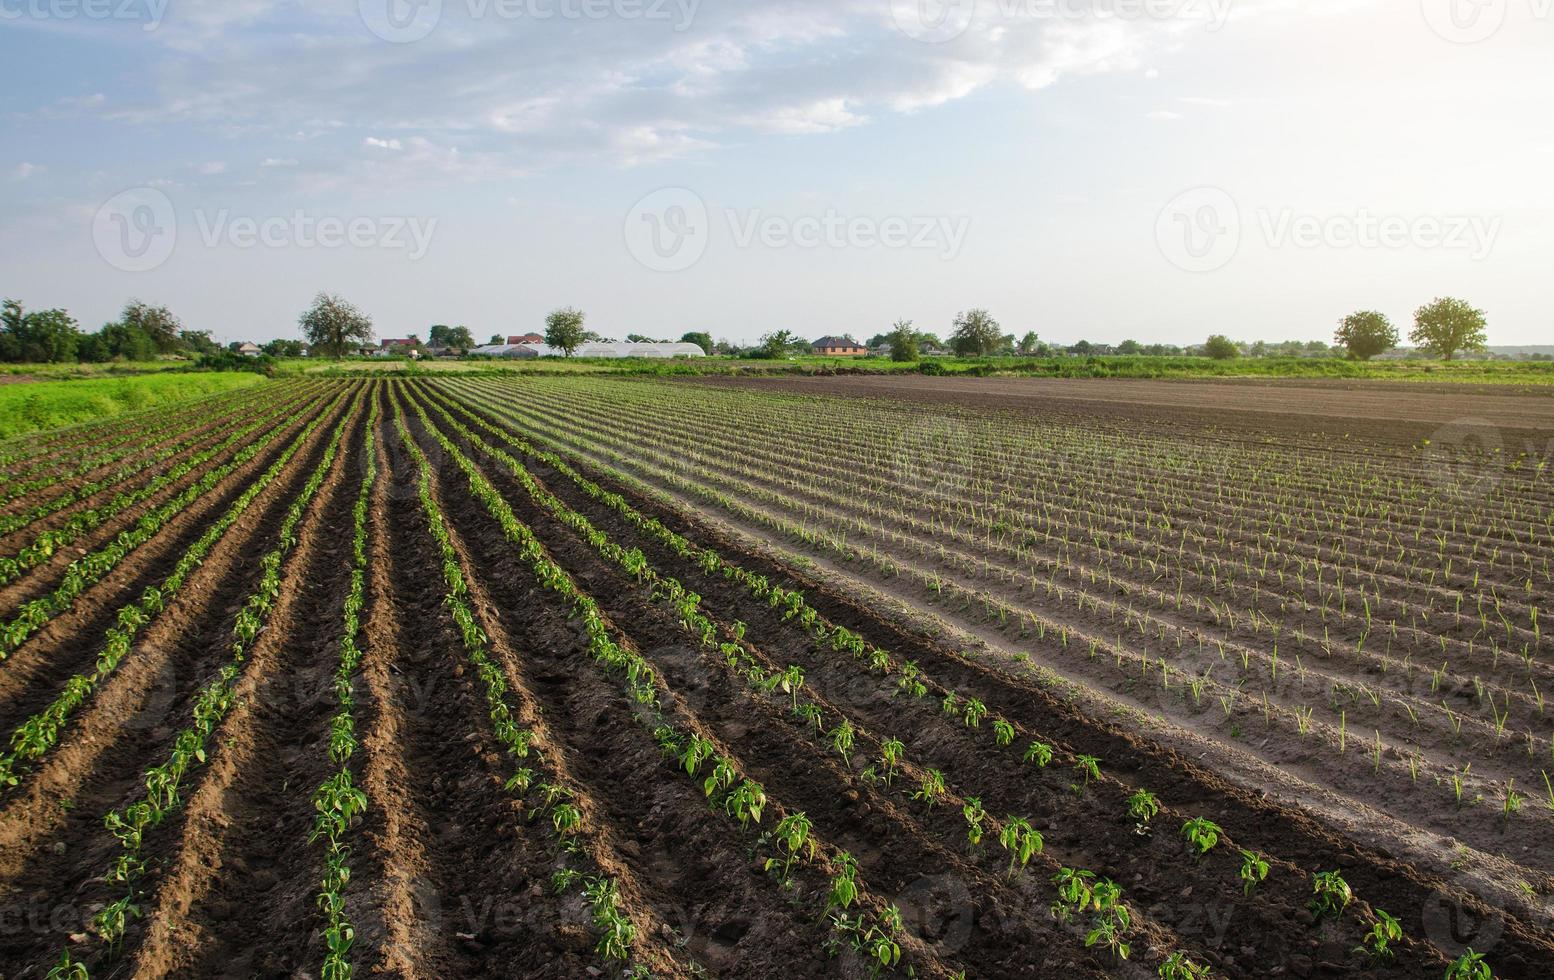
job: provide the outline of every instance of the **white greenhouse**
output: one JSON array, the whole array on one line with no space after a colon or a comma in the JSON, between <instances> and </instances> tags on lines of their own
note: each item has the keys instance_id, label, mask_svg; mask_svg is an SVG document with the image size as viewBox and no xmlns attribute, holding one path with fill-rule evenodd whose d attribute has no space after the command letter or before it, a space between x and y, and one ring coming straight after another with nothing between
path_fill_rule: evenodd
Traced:
<instances>
[{"instance_id":1,"label":"white greenhouse","mask_svg":"<svg viewBox=\"0 0 1554 980\"><path fill-rule=\"evenodd\" d=\"M574 357L605 358L692 358L707 356L701 347L690 343L664 343L590 342L579 346L574 352ZM542 344L502 344L477 347L470 351L470 355L507 358L530 358L550 356L563 356L563 350Z\"/></svg>"}]
</instances>

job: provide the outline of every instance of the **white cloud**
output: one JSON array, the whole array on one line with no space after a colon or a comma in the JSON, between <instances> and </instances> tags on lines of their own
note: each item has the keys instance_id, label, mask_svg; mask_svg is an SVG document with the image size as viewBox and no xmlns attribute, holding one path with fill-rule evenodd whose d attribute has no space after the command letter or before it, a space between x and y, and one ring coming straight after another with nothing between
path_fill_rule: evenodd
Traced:
<instances>
[{"instance_id":1,"label":"white cloud","mask_svg":"<svg viewBox=\"0 0 1554 980\"><path fill-rule=\"evenodd\" d=\"M841 129L863 124L867 119L849 109L844 98L821 99L804 105L781 106L740 120L744 124L761 131L787 134L832 132Z\"/></svg>"},{"instance_id":2,"label":"white cloud","mask_svg":"<svg viewBox=\"0 0 1554 980\"><path fill-rule=\"evenodd\" d=\"M199 164L195 166L196 172L203 176L213 176L222 174L227 171L227 164L222 161L211 161Z\"/></svg>"},{"instance_id":3,"label":"white cloud","mask_svg":"<svg viewBox=\"0 0 1554 980\"><path fill-rule=\"evenodd\" d=\"M280 158L270 157L264 159L260 165L263 168L289 168L299 166L299 161L295 158Z\"/></svg>"},{"instance_id":4,"label":"white cloud","mask_svg":"<svg viewBox=\"0 0 1554 980\"><path fill-rule=\"evenodd\" d=\"M1182 114L1168 110L1157 110L1149 112L1147 116L1150 120L1164 121L1173 121L1182 119Z\"/></svg>"},{"instance_id":5,"label":"white cloud","mask_svg":"<svg viewBox=\"0 0 1554 980\"><path fill-rule=\"evenodd\" d=\"M601 159L628 166L697 154L763 134L822 134L867 125L889 115L936 108L1001 84L1043 90L1069 75L1140 69L1143 61L1179 45L1186 29L1203 26L1149 18L978 16L964 36L945 44L917 43L897 29L887 0L793 0L696 6L689 26L649 20L523 20L470 16L471 5L447 2L436 30L415 44L387 44L365 29L354 1L187 0L149 40L161 50L147 60L146 89L116 94L112 119L129 124L174 125L281 140L346 140L372 151L406 152L412 136L441 147L458 146L463 157L449 169L508 172L544 169L581 159ZM367 165L358 155L340 151L319 157L342 177Z\"/></svg>"},{"instance_id":6,"label":"white cloud","mask_svg":"<svg viewBox=\"0 0 1554 980\"><path fill-rule=\"evenodd\" d=\"M43 166L34 164L29 162L22 162L12 169L11 174L12 178L16 180L26 180L36 175L43 173L45 169Z\"/></svg>"}]
</instances>

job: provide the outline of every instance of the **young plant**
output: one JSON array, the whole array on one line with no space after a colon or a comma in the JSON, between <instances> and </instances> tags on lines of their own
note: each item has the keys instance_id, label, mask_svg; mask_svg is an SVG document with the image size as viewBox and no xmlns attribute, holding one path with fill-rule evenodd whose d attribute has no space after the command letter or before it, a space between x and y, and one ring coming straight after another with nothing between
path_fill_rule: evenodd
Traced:
<instances>
[{"instance_id":1,"label":"young plant","mask_svg":"<svg viewBox=\"0 0 1554 980\"><path fill-rule=\"evenodd\" d=\"M812 823L803 812L797 812L786 817L778 823L774 835L779 847L787 853L782 863L781 883L786 887L790 882L790 871L792 865L801 851L807 851L812 858L816 854L817 846L811 835ZM764 865L768 872L778 863L778 858L769 858Z\"/></svg>"},{"instance_id":2,"label":"young plant","mask_svg":"<svg viewBox=\"0 0 1554 980\"><path fill-rule=\"evenodd\" d=\"M930 811L945 793L945 786L943 773L936 769L929 769L924 773L919 788L913 795L913 799L925 802Z\"/></svg>"},{"instance_id":3,"label":"young plant","mask_svg":"<svg viewBox=\"0 0 1554 980\"><path fill-rule=\"evenodd\" d=\"M739 786L731 791L724 803L725 812L736 817L744 829L751 822L759 824L766 801L763 787L746 778Z\"/></svg>"},{"instance_id":4,"label":"young plant","mask_svg":"<svg viewBox=\"0 0 1554 980\"><path fill-rule=\"evenodd\" d=\"M1353 900L1352 889L1337 870L1313 874L1313 897L1307 907L1319 918L1338 918Z\"/></svg>"},{"instance_id":5,"label":"young plant","mask_svg":"<svg viewBox=\"0 0 1554 980\"><path fill-rule=\"evenodd\" d=\"M1093 903L1095 874L1089 870L1065 868L1054 875L1053 881L1057 888L1057 899L1052 907L1053 914L1065 922L1074 915L1083 913L1089 909Z\"/></svg>"},{"instance_id":6,"label":"young plant","mask_svg":"<svg viewBox=\"0 0 1554 980\"><path fill-rule=\"evenodd\" d=\"M1400 921L1381 909L1375 909L1376 921L1362 939L1362 945L1354 951L1366 956L1375 964L1390 962L1395 955L1391 947L1393 943L1401 942L1403 934Z\"/></svg>"},{"instance_id":7,"label":"young plant","mask_svg":"<svg viewBox=\"0 0 1554 980\"><path fill-rule=\"evenodd\" d=\"M1184 836L1201 857L1215 848L1219 842L1222 829L1216 824L1206 818L1192 818L1184 824L1182 830Z\"/></svg>"},{"instance_id":8,"label":"young plant","mask_svg":"<svg viewBox=\"0 0 1554 980\"><path fill-rule=\"evenodd\" d=\"M1196 963L1183 952L1177 951L1168 955L1162 963L1157 972L1161 980L1205 980L1210 974L1210 968Z\"/></svg>"},{"instance_id":9,"label":"young plant","mask_svg":"<svg viewBox=\"0 0 1554 980\"><path fill-rule=\"evenodd\" d=\"M1074 770L1079 777L1080 781L1071 785L1071 789L1077 794L1082 794L1088 787L1092 781L1100 779L1099 761L1096 757L1087 755L1078 755L1075 762Z\"/></svg>"},{"instance_id":10,"label":"young plant","mask_svg":"<svg viewBox=\"0 0 1554 980\"><path fill-rule=\"evenodd\" d=\"M1128 798L1128 813L1136 822L1136 833L1141 834L1147 833L1148 824L1160 811L1161 807L1155 795L1147 789L1141 788Z\"/></svg>"},{"instance_id":11,"label":"young plant","mask_svg":"<svg viewBox=\"0 0 1554 980\"><path fill-rule=\"evenodd\" d=\"M830 746L843 758L845 766L851 767L850 757L855 741L856 730L850 721L844 719L838 726L827 733L826 739Z\"/></svg>"},{"instance_id":12,"label":"young plant","mask_svg":"<svg viewBox=\"0 0 1554 980\"><path fill-rule=\"evenodd\" d=\"M1485 955L1467 948L1463 954L1449 965L1445 973L1445 980L1493 980L1494 976L1492 970L1485 961Z\"/></svg>"},{"instance_id":13,"label":"young plant","mask_svg":"<svg viewBox=\"0 0 1554 980\"><path fill-rule=\"evenodd\" d=\"M1245 849L1240 849L1242 864L1239 871L1245 895L1250 895L1257 885L1266 880L1270 871L1270 865L1268 861L1256 852Z\"/></svg>"},{"instance_id":14,"label":"young plant","mask_svg":"<svg viewBox=\"0 0 1554 980\"><path fill-rule=\"evenodd\" d=\"M987 815L978 797L968 797L963 805L963 816L968 826L967 833L968 842L971 848L975 848L979 846L985 831L982 825Z\"/></svg>"},{"instance_id":15,"label":"young plant","mask_svg":"<svg viewBox=\"0 0 1554 980\"><path fill-rule=\"evenodd\" d=\"M1032 828L1028 820L1010 815L1007 819L1000 835L1000 842L1006 851L1010 852L1009 874L1012 876L1018 869L1026 866L1031 858L1042 851L1044 844L1043 838L1040 832Z\"/></svg>"},{"instance_id":16,"label":"young plant","mask_svg":"<svg viewBox=\"0 0 1554 980\"><path fill-rule=\"evenodd\" d=\"M904 744L896 738L890 738L881 743L881 759L884 769L884 780L887 786L891 784L904 756Z\"/></svg>"},{"instance_id":17,"label":"young plant","mask_svg":"<svg viewBox=\"0 0 1554 980\"><path fill-rule=\"evenodd\" d=\"M965 701L962 712L962 716L966 726L975 728L980 726L980 722L987 715L988 710L982 701L974 698Z\"/></svg>"},{"instance_id":18,"label":"young plant","mask_svg":"<svg viewBox=\"0 0 1554 980\"><path fill-rule=\"evenodd\" d=\"M1053 749L1050 745L1034 740L1027 748L1023 755L1023 761L1027 763L1033 762L1040 768L1045 768L1051 761L1053 757Z\"/></svg>"},{"instance_id":19,"label":"young plant","mask_svg":"<svg viewBox=\"0 0 1554 980\"><path fill-rule=\"evenodd\" d=\"M839 852L837 858L838 870L831 880L831 887L828 899L828 909L835 908L845 911L858 899L858 890L856 878L859 869L856 861L848 852Z\"/></svg>"},{"instance_id":20,"label":"young plant","mask_svg":"<svg viewBox=\"0 0 1554 980\"><path fill-rule=\"evenodd\" d=\"M1008 746L1013 740L1016 734L1013 725L1001 718L994 720L993 724L996 744L1001 747Z\"/></svg>"}]
</instances>

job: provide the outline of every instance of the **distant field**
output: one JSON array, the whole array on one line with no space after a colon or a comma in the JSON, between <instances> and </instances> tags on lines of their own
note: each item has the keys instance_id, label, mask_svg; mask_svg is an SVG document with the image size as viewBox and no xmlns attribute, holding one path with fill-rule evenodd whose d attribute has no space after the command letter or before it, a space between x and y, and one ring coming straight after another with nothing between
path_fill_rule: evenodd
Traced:
<instances>
[{"instance_id":1,"label":"distant field","mask_svg":"<svg viewBox=\"0 0 1554 980\"><path fill-rule=\"evenodd\" d=\"M263 380L260 375L243 373L172 373L151 372L135 375L0 384L0 440L34 432L103 419L253 385ZM16 378L16 372L7 372L7 378Z\"/></svg>"},{"instance_id":2,"label":"distant field","mask_svg":"<svg viewBox=\"0 0 1554 980\"><path fill-rule=\"evenodd\" d=\"M882 358L829 358L803 356L779 360L757 360L722 357L684 360L548 359L524 360L444 360L415 363L399 359L355 359L340 361L296 359L279 362L279 375L441 374L559 375L586 374L695 375L855 372L873 374L921 373L1083 378L1291 377L1533 385L1554 385L1554 362L1464 361L1443 362L1417 361L1356 362L1337 359L1238 359L1225 361L1187 357L942 358L901 364Z\"/></svg>"}]
</instances>

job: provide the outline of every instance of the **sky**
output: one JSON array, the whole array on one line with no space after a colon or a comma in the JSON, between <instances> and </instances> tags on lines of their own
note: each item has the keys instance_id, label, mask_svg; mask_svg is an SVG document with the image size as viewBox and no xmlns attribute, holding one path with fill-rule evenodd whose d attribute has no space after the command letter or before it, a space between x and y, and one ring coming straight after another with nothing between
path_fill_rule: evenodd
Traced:
<instances>
[{"instance_id":1,"label":"sky","mask_svg":"<svg viewBox=\"0 0 1554 980\"><path fill-rule=\"evenodd\" d=\"M1245 340L1327 339L1344 313L1377 308L1407 332L1415 309L1437 296L1458 296L1487 311L1491 344L1554 343L1554 0L273 0L0 0L0 292L33 308L62 306L94 330L132 298L169 306L186 324L225 341L297 336L296 319L320 290L340 294L373 317L380 338L422 333L433 323L466 324L477 337L535 331L553 308L579 306L600 335L675 338L690 330L747 343L772 330L870 337L902 318L944 336L958 311L986 307L1008 332L1054 341L1198 343L1213 332Z\"/></svg>"}]
</instances>

